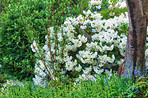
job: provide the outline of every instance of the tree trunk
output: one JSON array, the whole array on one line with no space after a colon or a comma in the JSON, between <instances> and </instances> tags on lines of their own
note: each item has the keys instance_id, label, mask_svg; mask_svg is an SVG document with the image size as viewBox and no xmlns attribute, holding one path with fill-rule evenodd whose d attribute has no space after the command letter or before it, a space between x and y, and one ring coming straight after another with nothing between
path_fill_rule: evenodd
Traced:
<instances>
[{"instance_id":1,"label":"tree trunk","mask_svg":"<svg viewBox=\"0 0 148 98\"><path fill-rule=\"evenodd\" d=\"M147 11L148 7L144 4L148 4L148 0L126 0L128 10L129 26L129 32L127 40L126 52L125 57L125 62L121 75L121 77L131 77L135 79L141 76L144 76L145 72L145 49L146 37L147 29L146 14L148 13L144 13ZM144 7L145 6L145 9ZM146 8L147 7L147 9Z\"/></svg>"},{"instance_id":2,"label":"tree trunk","mask_svg":"<svg viewBox=\"0 0 148 98\"><path fill-rule=\"evenodd\" d=\"M142 0L142 5L145 16L146 14L147 20L147 26L148 24L148 0Z\"/></svg>"}]
</instances>

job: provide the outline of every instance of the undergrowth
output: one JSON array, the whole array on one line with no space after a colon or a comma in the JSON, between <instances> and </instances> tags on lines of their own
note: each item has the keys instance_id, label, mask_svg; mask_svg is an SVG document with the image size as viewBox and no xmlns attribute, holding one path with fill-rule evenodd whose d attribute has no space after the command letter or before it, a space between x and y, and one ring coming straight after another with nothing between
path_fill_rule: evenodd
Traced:
<instances>
[{"instance_id":1,"label":"undergrowth","mask_svg":"<svg viewBox=\"0 0 148 98\"><path fill-rule=\"evenodd\" d=\"M1 98L53 98L88 98L92 97L99 98L103 98L120 97L118 96L123 97L124 92L132 85L132 81L130 79L126 78L122 78L122 79L115 75L112 77L107 76L103 75L100 75L96 77L97 79L97 81L85 81L77 83L76 84L71 82L70 80L66 80L69 82L64 82L56 81L57 86L53 85L55 81L50 81L48 85L48 87L44 88L37 86L34 85L33 82L29 81L24 81L24 87L17 86L13 86L9 87L2 92Z\"/></svg>"}]
</instances>

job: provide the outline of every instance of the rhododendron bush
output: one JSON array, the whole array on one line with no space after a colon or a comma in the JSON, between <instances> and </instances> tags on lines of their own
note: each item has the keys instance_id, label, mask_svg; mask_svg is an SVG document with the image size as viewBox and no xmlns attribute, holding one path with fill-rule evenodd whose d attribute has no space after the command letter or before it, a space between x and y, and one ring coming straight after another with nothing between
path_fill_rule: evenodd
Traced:
<instances>
[{"instance_id":1,"label":"rhododendron bush","mask_svg":"<svg viewBox=\"0 0 148 98\"><path fill-rule=\"evenodd\" d=\"M100 14L96 12L92 12L89 10L87 11L83 11L83 14L82 14L77 17L69 17L65 20L64 24L59 27L50 27L48 31L49 31L45 38L46 40L45 44L42 48L38 45L37 41L33 41L32 47L32 51L36 52L36 56L38 59L35 66L35 72L39 75L35 75L35 78L33 78L35 84L44 86L48 83L48 79L47 78L53 79L53 80L57 79L55 75L53 73L58 71L56 70L57 68L59 72L62 76L62 74L68 77L76 78L79 80L88 80L90 79L95 80L94 74L98 74L105 73L111 74L114 67L119 65L123 62L123 58L125 54L126 41L127 37L123 32L123 34L119 33L121 25L129 23L128 22L127 14L128 13L122 14L118 17L114 17L113 19L104 20ZM46 76L49 75L49 77Z\"/></svg>"}]
</instances>

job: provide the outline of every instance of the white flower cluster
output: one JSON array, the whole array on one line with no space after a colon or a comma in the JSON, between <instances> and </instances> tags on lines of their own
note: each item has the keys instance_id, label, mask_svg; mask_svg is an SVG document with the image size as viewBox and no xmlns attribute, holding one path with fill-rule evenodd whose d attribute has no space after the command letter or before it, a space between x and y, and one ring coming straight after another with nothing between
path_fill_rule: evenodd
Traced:
<instances>
[{"instance_id":1,"label":"white flower cluster","mask_svg":"<svg viewBox=\"0 0 148 98\"><path fill-rule=\"evenodd\" d=\"M101 8L102 0L91 0L89 3L89 5L90 9L93 5L94 6L98 9L100 9Z\"/></svg>"},{"instance_id":2,"label":"white flower cluster","mask_svg":"<svg viewBox=\"0 0 148 98\"><path fill-rule=\"evenodd\" d=\"M3 84L2 88L0 88L2 93L1 92L0 95L1 97L1 94L3 94L3 92L7 92L7 94L9 94L8 89L9 88L12 86L17 86L24 87L24 84L21 82L17 80L7 80L7 82Z\"/></svg>"},{"instance_id":3,"label":"white flower cluster","mask_svg":"<svg viewBox=\"0 0 148 98\"><path fill-rule=\"evenodd\" d=\"M41 58L42 58L43 55L45 55L44 59L46 60L37 59L36 62L35 66L35 70L34 72L38 74L34 76L36 77L34 78L33 79L33 80L36 86L37 85L41 85L39 86L43 87L47 86L48 82L49 79L51 78L55 80L56 79L53 75L53 73L52 69L50 65L51 65L51 61L49 49L47 45L48 44L48 40L47 39L45 46L44 44L43 50L42 48L40 52L39 46L35 40L34 40L31 46L32 50L32 51L38 53L34 56ZM41 51L42 53L44 49L45 50L44 54L41 54ZM50 50L53 52L54 52L54 49ZM48 39L47 36L44 38ZM50 77L46 77L49 75L50 75Z\"/></svg>"},{"instance_id":4,"label":"white flower cluster","mask_svg":"<svg viewBox=\"0 0 148 98\"><path fill-rule=\"evenodd\" d=\"M45 70L46 69L42 61L41 60L37 60L35 66L35 71L33 71L39 75L35 75L35 79L34 77L33 80L36 86L37 85L41 85L39 86L43 87L47 86L48 82L46 78L47 74L47 70ZM44 69L45 71L44 73ZM37 64L38 64L38 65L37 66ZM43 77L40 77L41 76Z\"/></svg>"},{"instance_id":5,"label":"white flower cluster","mask_svg":"<svg viewBox=\"0 0 148 98\"><path fill-rule=\"evenodd\" d=\"M145 50L145 59L147 60L145 61L146 67L148 69L148 43L146 43L146 47L147 49ZM146 41L148 42L148 37L146 37ZM148 29L147 29L147 36L148 36ZM147 27L148 28L148 27Z\"/></svg>"},{"instance_id":6,"label":"white flower cluster","mask_svg":"<svg viewBox=\"0 0 148 98\"><path fill-rule=\"evenodd\" d=\"M93 76L92 77L92 73L101 74L102 72L106 72L107 74L108 70L104 71L104 68L109 67L123 63L123 59L118 59L115 57L119 56L124 57L125 53L125 49L126 41L127 37L123 34L119 35L117 29L119 29L121 25L128 22L127 13L126 15L122 14L118 17L114 17L113 19L104 20L100 19L103 17L99 14L100 13L88 11L84 11L83 14L75 18L73 17L68 17L62 26L56 29L58 29L57 33L53 27L50 27L49 30L50 33L45 37L46 41L44 47L40 51L44 53L38 55L40 58L42 54L44 58L44 60L40 60L38 59L36 64L35 67L35 73L36 73L44 78L42 78L36 75L34 79L33 79L36 85L41 85L42 83L42 87L44 87L47 81L43 81L47 75L49 69L50 72L52 77L51 78L55 79L53 75L52 74L53 67L57 67L62 65L61 69L61 73L66 74L64 73L69 74L69 72L71 73L78 74L80 79L87 80L91 79L95 80ZM34 41L31 47L34 52L38 53L39 50L36 42ZM52 60L55 61L53 66L52 64ZM50 43L49 41L50 38ZM55 48L56 45L56 50Z\"/></svg>"}]
</instances>

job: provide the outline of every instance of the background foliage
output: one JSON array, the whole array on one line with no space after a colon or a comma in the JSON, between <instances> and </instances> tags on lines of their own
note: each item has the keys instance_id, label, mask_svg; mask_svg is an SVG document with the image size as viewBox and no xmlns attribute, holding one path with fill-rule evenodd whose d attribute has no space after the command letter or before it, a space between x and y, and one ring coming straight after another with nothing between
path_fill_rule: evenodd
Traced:
<instances>
[{"instance_id":1,"label":"background foliage","mask_svg":"<svg viewBox=\"0 0 148 98\"><path fill-rule=\"evenodd\" d=\"M0 28L0 61L3 66L2 67L2 72L5 73L13 75L11 76L16 76L19 80L26 78L26 77L32 79L33 75L33 71L28 70L30 69L33 70L35 64L33 56L33 53L30 48L30 44L33 40L33 38L38 39L40 44L44 43L44 40L47 29L50 26L57 25L61 25L59 24L63 23L64 19L69 16L78 15L84 8L86 9L87 4L82 0L76 0L78 1L72 0L51 0L53 1L45 0L23 0L19 2L14 1L16 0L11 0L9 6L8 3L10 2L3 3L1 4L5 4L6 8L4 9L5 13L3 12L1 16L0 17L0 24L2 25ZM27 38L29 34L30 38ZM49 22L50 24L47 23Z\"/></svg>"}]
</instances>

